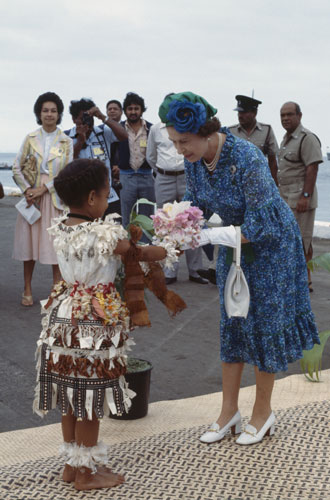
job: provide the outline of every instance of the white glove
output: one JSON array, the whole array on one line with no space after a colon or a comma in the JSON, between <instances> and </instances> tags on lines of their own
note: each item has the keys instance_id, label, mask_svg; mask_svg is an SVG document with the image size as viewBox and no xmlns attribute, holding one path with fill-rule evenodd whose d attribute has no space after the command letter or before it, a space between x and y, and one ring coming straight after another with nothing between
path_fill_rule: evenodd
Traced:
<instances>
[{"instance_id":1,"label":"white glove","mask_svg":"<svg viewBox=\"0 0 330 500\"><path fill-rule=\"evenodd\" d=\"M218 244L234 248L236 248L237 237L235 228L232 224L231 226L210 228L206 229L202 229L200 235L199 246L203 246L207 244L217 245Z\"/></svg>"}]
</instances>

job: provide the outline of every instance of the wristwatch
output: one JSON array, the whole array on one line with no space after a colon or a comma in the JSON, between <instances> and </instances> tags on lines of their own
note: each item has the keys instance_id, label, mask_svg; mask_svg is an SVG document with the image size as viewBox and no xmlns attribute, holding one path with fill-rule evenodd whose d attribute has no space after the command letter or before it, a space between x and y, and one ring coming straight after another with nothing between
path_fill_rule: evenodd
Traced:
<instances>
[{"instance_id":1,"label":"wristwatch","mask_svg":"<svg viewBox=\"0 0 330 500\"><path fill-rule=\"evenodd\" d=\"M309 198L311 195L309 193L305 192L303 192L303 197L305 198Z\"/></svg>"}]
</instances>

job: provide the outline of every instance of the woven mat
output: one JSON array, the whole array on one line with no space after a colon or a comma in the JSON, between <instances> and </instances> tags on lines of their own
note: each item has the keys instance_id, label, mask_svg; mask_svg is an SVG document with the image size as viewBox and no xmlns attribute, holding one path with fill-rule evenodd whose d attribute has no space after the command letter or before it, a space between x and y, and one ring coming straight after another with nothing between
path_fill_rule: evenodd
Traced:
<instances>
[{"instance_id":1,"label":"woven mat","mask_svg":"<svg viewBox=\"0 0 330 500\"><path fill-rule=\"evenodd\" d=\"M125 474L126 483L113 489L77 492L71 484L64 484L60 478L62 466L57 457L36 460L17 465L5 466L0 469L0 498L8 500L69 500L78 499L183 500L323 500L330 499L330 473L329 466L330 432L329 427L330 405L328 400L276 411L277 420L275 435L254 446L240 447L229 434L222 442L211 445L204 445L197 439L206 426L201 426L171 431L112 446L112 469Z\"/></svg>"}]
</instances>

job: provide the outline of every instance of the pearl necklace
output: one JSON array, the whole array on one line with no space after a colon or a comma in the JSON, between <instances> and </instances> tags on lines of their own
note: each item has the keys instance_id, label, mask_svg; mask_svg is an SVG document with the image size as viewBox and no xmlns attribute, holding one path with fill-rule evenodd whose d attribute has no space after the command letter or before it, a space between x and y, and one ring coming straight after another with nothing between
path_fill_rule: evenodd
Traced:
<instances>
[{"instance_id":1,"label":"pearl necklace","mask_svg":"<svg viewBox=\"0 0 330 500\"><path fill-rule=\"evenodd\" d=\"M218 145L215 156L214 156L213 160L209 163L206 162L204 158L203 157L203 161L209 172L213 172L215 169L220 157L220 154L222 146L222 136L221 134L217 134L218 136Z\"/></svg>"}]
</instances>

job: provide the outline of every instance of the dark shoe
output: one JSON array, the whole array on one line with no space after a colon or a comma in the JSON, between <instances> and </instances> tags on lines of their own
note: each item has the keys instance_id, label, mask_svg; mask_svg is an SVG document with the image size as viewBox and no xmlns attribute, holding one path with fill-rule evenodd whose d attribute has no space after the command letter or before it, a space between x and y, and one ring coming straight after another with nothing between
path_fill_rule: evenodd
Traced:
<instances>
[{"instance_id":1,"label":"dark shoe","mask_svg":"<svg viewBox=\"0 0 330 500\"><path fill-rule=\"evenodd\" d=\"M207 284L208 282L208 280L201 277L199 277L189 276L189 280L196 283L201 284Z\"/></svg>"},{"instance_id":2,"label":"dark shoe","mask_svg":"<svg viewBox=\"0 0 330 500\"><path fill-rule=\"evenodd\" d=\"M171 277L166 277L165 280L166 285L169 285L174 283L178 280L177 279L176 277L169 278Z\"/></svg>"},{"instance_id":3,"label":"dark shoe","mask_svg":"<svg viewBox=\"0 0 330 500\"><path fill-rule=\"evenodd\" d=\"M201 277L206 279L212 283L212 284L216 284L216 273L214 269L210 268L208 269L201 269L197 270L197 272Z\"/></svg>"}]
</instances>

